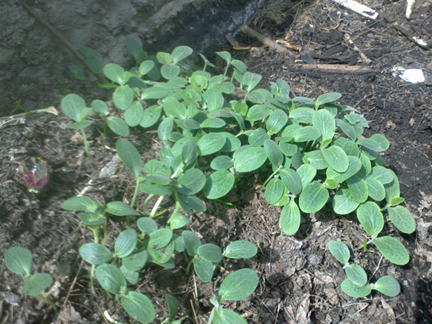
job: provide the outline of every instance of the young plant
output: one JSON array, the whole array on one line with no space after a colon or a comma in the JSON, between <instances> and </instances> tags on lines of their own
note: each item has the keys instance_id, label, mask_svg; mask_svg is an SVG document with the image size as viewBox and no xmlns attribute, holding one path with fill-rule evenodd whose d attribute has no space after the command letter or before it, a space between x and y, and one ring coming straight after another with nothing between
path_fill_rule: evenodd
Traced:
<instances>
[{"instance_id":1,"label":"young plant","mask_svg":"<svg viewBox=\"0 0 432 324\"><path fill-rule=\"evenodd\" d=\"M28 249L20 247L12 247L7 250L5 254L5 262L8 269L14 273L21 275L24 279L23 288L23 292L28 295L35 297L51 306L55 312L59 312L56 306L52 301L42 296L42 292L51 286L53 281L52 277L46 273L38 273L31 275L32 259L31 253Z\"/></svg>"},{"instance_id":2,"label":"young plant","mask_svg":"<svg viewBox=\"0 0 432 324\"><path fill-rule=\"evenodd\" d=\"M223 308L222 303L224 301L238 301L248 297L255 291L259 281L258 275L253 271L249 269L241 269L227 276L223 281L220 287L218 295L213 297L210 301L214 306L210 315L209 318L208 324L227 324L231 323L242 324L247 324L246 320L237 313L229 309Z\"/></svg>"},{"instance_id":3,"label":"young plant","mask_svg":"<svg viewBox=\"0 0 432 324\"><path fill-rule=\"evenodd\" d=\"M400 285L393 277L387 276L382 277L373 284L368 282L366 273L362 267L358 265L349 263L350 255L348 247L343 243L339 241L329 241L328 246L331 253L339 262L343 264L343 267L348 278L341 283L341 288L348 296L358 298L368 296L373 289L378 291L390 297L394 297L398 295L400 291Z\"/></svg>"}]
</instances>

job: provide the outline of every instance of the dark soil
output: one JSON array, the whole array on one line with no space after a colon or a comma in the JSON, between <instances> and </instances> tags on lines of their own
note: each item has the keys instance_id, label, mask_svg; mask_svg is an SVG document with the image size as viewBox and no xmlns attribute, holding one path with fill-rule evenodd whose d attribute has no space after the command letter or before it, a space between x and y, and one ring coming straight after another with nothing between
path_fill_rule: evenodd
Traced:
<instances>
[{"instance_id":1,"label":"dark soil","mask_svg":"<svg viewBox=\"0 0 432 324\"><path fill-rule=\"evenodd\" d=\"M231 52L237 58L245 61L250 70L263 75L263 87L280 77L291 85L293 95L314 98L324 93L337 91L344 95L340 101L359 110L370 123L368 134L382 133L390 140L390 148L386 153L387 166L393 169L399 177L404 204L414 215L419 226L413 235L401 235L389 225L386 229L407 246L411 257L409 264L403 267L394 266L376 253L355 253L352 259L361 261L372 282L384 275L391 275L400 282L402 290L399 296L390 299L376 292L364 299L351 299L341 291L340 284L345 278L343 269L327 250L329 240L342 240L352 249L364 243L364 232L354 220L339 217L327 211L305 216L300 233L294 237L282 235L278 223L281 210L267 204L259 191L259 175L242 180L227 199L234 205L228 206L212 201L207 202L207 212L190 215L189 229L201 234L205 243L216 243L222 248L235 239L249 240L258 246L257 257L244 261L223 261L217 269L214 281L205 285L194 277L183 274L187 261L181 257L175 261L179 265L174 272L151 265L142 270L138 290L151 298L157 313L156 322L160 322L168 316L163 296L169 293L177 297L180 303L179 319L184 323L206 323L211 304L209 300L228 272L248 266L259 274L260 283L255 293L244 302L226 305L242 313L249 323L431 323L432 281L432 236L429 229L432 224L432 185L431 159L432 155L431 88L427 83L411 84L392 74L391 69L395 66L423 69L427 77L432 76L431 50L421 48L391 26L395 20L427 40L432 34L432 2L426 0L418 4L409 22L404 18L405 2L386 2L382 5L371 0L363 2L379 11L379 17L372 21L327 1L294 3L289 10L274 8L293 21L289 28L262 13L251 26L274 38L290 31L289 43L303 47L301 53L279 54L267 49L255 48L246 52ZM64 127L70 122L65 116L46 115L12 116L0 120L0 166L0 256L11 246L28 247L33 255L34 271L51 273L55 283L47 294L61 309L58 316L44 304L22 294L21 278L7 270L3 260L0 264L0 323L109 323L106 313L121 324L130 321L119 305L108 298L101 288L97 288L98 298L93 297L89 289L88 266L79 258L78 247L92 239L89 231L82 227L76 214L59 208L62 201L83 192L102 204L115 200L130 202L134 187L132 177L115 157L115 137L104 138L96 125L89 132L91 156L86 158L79 135ZM18 162L32 163L38 157L43 157L50 166L50 183L38 194L29 193L15 172ZM346 73L328 73L317 70L303 70L299 64L302 60L325 64L347 64L371 67L374 72L360 74ZM161 144L153 132L135 132L131 140L143 155L144 162L154 158ZM110 219L111 240L125 227L120 220ZM344 38L348 34L355 44L372 63L367 64ZM115 169L107 176L101 175L99 171L111 162ZM171 200L166 199L163 208L172 208ZM237 38L245 44L248 40L245 36ZM249 45L259 46L251 40Z\"/></svg>"}]
</instances>

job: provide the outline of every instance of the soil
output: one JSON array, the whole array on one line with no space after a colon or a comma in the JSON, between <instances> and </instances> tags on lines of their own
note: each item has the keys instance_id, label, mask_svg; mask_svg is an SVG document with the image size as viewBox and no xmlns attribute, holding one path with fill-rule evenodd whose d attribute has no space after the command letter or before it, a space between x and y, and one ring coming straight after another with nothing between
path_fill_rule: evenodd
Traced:
<instances>
[{"instance_id":1,"label":"soil","mask_svg":"<svg viewBox=\"0 0 432 324\"><path fill-rule=\"evenodd\" d=\"M178 317L184 323L206 323L211 305L209 300L225 276L235 269L250 267L259 274L260 282L254 294L244 301L225 305L242 313L249 323L432 323L432 279L432 235L429 229L432 224L431 140L432 136L431 109L432 93L429 81L415 84L408 83L392 73L392 68L396 66L422 69L428 79L432 74L431 50L420 47L395 29L392 24L397 22L427 40L432 36L432 1L419 1L409 21L404 17L405 2L381 2L370 0L362 2L378 11L380 16L373 21L327 1L292 3L289 8L265 8L250 26L273 38L282 38L290 31L289 42L302 48L300 53L277 53L245 37L237 37L243 44L254 46L248 51L232 51L232 55L246 62L250 71L263 74L263 87L280 77L291 85L292 95L315 98L324 93L336 91L343 94L341 101L359 110L370 123L367 134L382 133L389 139L390 147L385 156L387 165L398 174L405 206L414 214L418 225L413 235L400 235L390 224L386 229L407 246L412 260L406 266L398 267L381 258L378 253L354 253L353 260L361 260L371 282L384 275L391 275L399 281L402 291L397 297L388 298L377 292L363 299L351 299L341 291L340 284L345 278L342 266L328 253L327 244L330 240L342 240L352 249L362 244L365 233L354 219L339 217L328 210L304 217L300 233L294 237L282 235L278 224L280 209L267 204L259 189L259 175L242 180L228 198L232 207L213 201L207 201L207 212L190 215L189 229L202 235L203 241L224 247L231 241L243 238L259 246L256 258L243 261L223 261L217 268L214 279L211 283L203 284L196 278L183 274L187 261L180 257L174 272L151 265L141 272L139 291L150 297L156 308L156 323L167 317L164 294L175 295L181 304ZM2 260L0 264L0 323L110 323L108 316L121 323L131 322L124 311L97 286L97 299L92 295L89 288L88 264L83 263L78 253L79 246L92 240L89 231L82 227L76 214L59 208L62 201L83 192L102 204L115 200L130 201L134 190L132 178L123 165L115 162L115 136L103 137L97 123L89 129L91 157L85 156L80 136L65 127L70 121L62 115L41 114L30 116L11 116L0 120L1 144L0 151L0 255L13 245L31 249L34 262L33 271L51 273L55 285L46 293L60 308L58 316L45 305L22 293L21 278L7 270ZM43 157L50 167L50 183L38 194L29 193L15 171L19 162L33 163L37 157ZM156 157L161 144L153 132L135 132L130 139L142 154L144 162ZM360 74L346 73L330 73L317 70L304 70L299 65L302 61L307 63L346 64L371 67L373 72ZM125 226L119 218L112 217L109 230L116 236ZM371 61L368 65L352 45L344 42L344 35L349 35L356 46ZM289 27L271 17L274 10L293 22ZM108 176L102 177L99 172L110 162L115 168ZM172 202L168 199L162 203L164 208L172 208Z\"/></svg>"}]
</instances>

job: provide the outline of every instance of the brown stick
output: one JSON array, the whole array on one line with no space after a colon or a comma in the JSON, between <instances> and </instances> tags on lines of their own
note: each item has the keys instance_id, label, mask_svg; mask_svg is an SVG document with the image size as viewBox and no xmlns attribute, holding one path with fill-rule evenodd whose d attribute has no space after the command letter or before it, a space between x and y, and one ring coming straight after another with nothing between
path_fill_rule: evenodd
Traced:
<instances>
[{"instance_id":1,"label":"brown stick","mask_svg":"<svg viewBox=\"0 0 432 324\"><path fill-rule=\"evenodd\" d=\"M287 53L290 55L294 55L294 54L287 50L287 48L278 44L277 43L252 29L247 26L244 25L240 28L243 33L255 38L259 41L265 45L271 47L269 48L274 49L279 53Z\"/></svg>"},{"instance_id":2,"label":"brown stick","mask_svg":"<svg viewBox=\"0 0 432 324\"><path fill-rule=\"evenodd\" d=\"M64 45L71 51L73 55L77 57L81 62L82 64L88 68L90 72L96 76L101 83L107 83L107 81L101 74L97 74L93 73L90 67L86 61L86 58L73 47L68 41L64 39L62 35L56 30L47 22L40 17L39 16L35 11L25 4L23 4L24 9L26 9L31 16L32 16L40 23L46 28Z\"/></svg>"},{"instance_id":3,"label":"brown stick","mask_svg":"<svg viewBox=\"0 0 432 324\"><path fill-rule=\"evenodd\" d=\"M356 74L367 73L375 73L379 72L371 68L362 66L341 65L331 64L297 64L299 65L294 65L294 66L304 70L311 70L322 71L328 73L352 73Z\"/></svg>"}]
</instances>

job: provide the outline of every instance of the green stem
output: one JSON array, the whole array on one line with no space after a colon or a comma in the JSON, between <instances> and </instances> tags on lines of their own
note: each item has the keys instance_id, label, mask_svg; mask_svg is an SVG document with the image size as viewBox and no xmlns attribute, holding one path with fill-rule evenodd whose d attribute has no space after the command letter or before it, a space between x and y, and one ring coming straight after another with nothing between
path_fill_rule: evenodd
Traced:
<instances>
[{"instance_id":1,"label":"green stem","mask_svg":"<svg viewBox=\"0 0 432 324\"><path fill-rule=\"evenodd\" d=\"M35 296L35 297L44 302L50 305L56 313L58 313L58 309L54 303L50 300L46 298L39 294L40 295Z\"/></svg>"},{"instance_id":2,"label":"green stem","mask_svg":"<svg viewBox=\"0 0 432 324\"><path fill-rule=\"evenodd\" d=\"M142 210L145 213L143 214L150 215L150 213L147 209L146 207L148 202L149 202L149 200L155 195L153 194L149 194L149 196L145 199L143 203Z\"/></svg>"},{"instance_id":3,"label":"green stem","mask_svg":"<svg viewBox=\"0 0 432 324\"><path fill-rule=\"evenodd\" d=\"M86 134L84 128L81 128L82 136L83 136L83 140L85 148L85 149L87 156L90 156L88 142L86 136Z\"/></svg>"},{"instance_id":4,"label":"green stem","mask_svg":"<svg viewBox=\"0 0 432 324\"><path fill-rule=\"evenodd\" d=\"M136 186L132 200L130 206L131 207L133 208L135 204L139 190L139 187L143 180L142 181L141 177L136 180Z\"/></svg>"},{"instance_id":5,"label":"green stem","mask_svg":"<svg viewBox=\"0 0 432 324\"><path fill-rule=\"evenodd\" d=\"M189 270L192 263L194 259L193 257L188 263L188 264L185 271L187 276L188 273L189 275Z\"/></svg>"},{"instance_id":6,"label":"green stem","mask_svg":"<svg viewBox=\"0 0 432 324\"><path fill-rule=\"evenodd\" d=\"M164 197L165 196L160 196L154 206L150 214L150 217L153 218L155 217L156 212L160 205Z\"/></svg>"},{"instance_id":7,"label":"green stem","mask_svg":"<svg viewBox=\"0 0 432 324\"><path fill-rule=\"evenodd\" d=\"M107 240L108 236L107 231L107 223L106 225L107 221L105 217L105 221L103 225L103 240L102 244L105 245L106 245Z\"/></svg>"},{"instance_id":8,"label":"green stem","mask_svg":"<svg viewBox=\"0 0 432 324\"><path fill-rule=\"evenodd\" d=\"M282 168L282 166L280 166L277 170L272 173L266 180L262 186L260 190L262 192L265 187L270 180L274 177L276 173L280 171Z\"/></svg>"},{"instance_id":9,"label":"green stem","mask_svg":"<svg viewBox=\"0 0 432 324\"><path fill-rule=\"evenodd\" d=\"M91 229L93 233L94 237L94 243L98 244L99 242L99 227L95 228L92 227Z\"/></svg>"},{"instance_id":10,"label":"green stem","mask_svg":"<svg viewBox=\"0 0 432 324\"><path fill-rule=\"evenodd\" d=\"M95 266L93 263L91 267L90 278L90 282L91 290L93 295L96 296L96 294L94 286L94 281L93 277L94 279Z\"/></svg>"}]
</instances>

